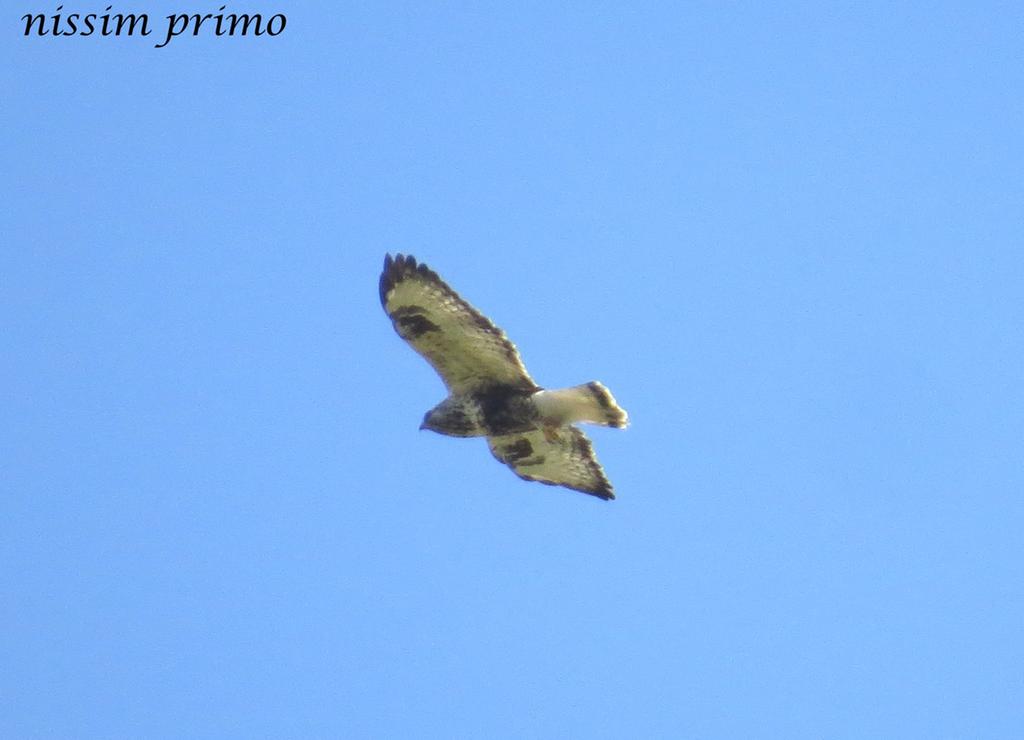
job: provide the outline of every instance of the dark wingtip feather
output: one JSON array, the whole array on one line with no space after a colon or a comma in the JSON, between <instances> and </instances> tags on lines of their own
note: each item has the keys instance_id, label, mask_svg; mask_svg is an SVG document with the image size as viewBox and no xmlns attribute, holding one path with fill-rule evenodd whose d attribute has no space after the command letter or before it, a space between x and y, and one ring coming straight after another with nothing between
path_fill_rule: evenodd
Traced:
<instances>
[{"instance_id":1,"label":"dark wingtip feather","mask_svg":"<svg viewBox=\"0 0 1024 740\"><path fill-rule=\"evenodd\" d=\"M393 258L389 252L385 256L383 268L379 283L379 293L381 305L386 307L387 294L400 282L409 271L416 269L417 264L415 258L398 253Z\"/></svg>"},{"instance_id":2,"label":"dark wingtip feather","mask_svg":"<svg viewBox=\"0 0 1024 740\"><path fill-rule=\"evenodd\" d=\"M399 283L411 276L416 275L429 281L440 284L446 291L451 292L435 272L424 264L417 261L414 256L396 253L393 259L390 254L386 254L379 284L379 293L382 306L386 307L387 294Z\"/></svg>"},{"instance_id":3,"label":"dark wingtip feather","mask_svg":"<svg viewBox=\"0 0 1024 740\"><path fill-rule=\"evenodd\" d=\"M613 488L607 480L602 481L597 485L592 487L578 486L567 483L555 482L538 478L518 472L513 467L513 472L522 479L543 484L543 485L555 487L562 487L592 496L602 500L616 500Z\"/></svg>"},{"instance_id":4,"label":"dark wingtip feather","mask_svg":"<svg viewBox=\"0 0 1024 740\"><path fill-rule=\"evenodd\" d=\"M580 487L563 484L552 484L555 485L561 485L570 489L593 496L602 500L615 500L616 496L610 483L605 480L593 487Z\"/></svg>"},{"instance_id":5,"label":"dark wingtip feather","mask_svg":"<svg viewBox=\"0 0 1024 740\"><path fill-rule=\"evenodd\" d=\"M606 478L603 470L597 465L596 473L599 479L598 485L594 486L592 490L584 491L603 500L614 500L615 496L612 485Z\"/></svg>"}]
</instances>

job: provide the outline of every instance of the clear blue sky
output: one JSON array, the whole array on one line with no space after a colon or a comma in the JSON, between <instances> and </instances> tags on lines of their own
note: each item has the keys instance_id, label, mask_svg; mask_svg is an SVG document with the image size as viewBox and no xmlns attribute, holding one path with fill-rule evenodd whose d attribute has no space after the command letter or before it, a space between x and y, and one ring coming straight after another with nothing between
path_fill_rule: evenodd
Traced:
<instances>
[{"instance_id":1,"label":"clear blue sky","mask_svg":"<svg viewBox=\"0 0 1024 740\"><path fill-rule=\"evenodd\" d=\"M182 37L157 50L150 38L21 38L18 16L45 4L7 4L2 22L0 339L0 737L537 737L864 738L1019 737L1024 727L1024 371L1024 13L1018 3L578 3L317 3L279 1L228 7L287 13L287 30L275 39ZM604 381L633 417L629 431L595 429L591 437L620 498L612 503L519 480L490 457L483 443L417 431L423 412L443 397L441 381L393 332L377 301L377 277L385 251L413 252L509 332L541 385ZM116 10L214 12L216 4L153 2Z\"/></svg>"}]
</instances>

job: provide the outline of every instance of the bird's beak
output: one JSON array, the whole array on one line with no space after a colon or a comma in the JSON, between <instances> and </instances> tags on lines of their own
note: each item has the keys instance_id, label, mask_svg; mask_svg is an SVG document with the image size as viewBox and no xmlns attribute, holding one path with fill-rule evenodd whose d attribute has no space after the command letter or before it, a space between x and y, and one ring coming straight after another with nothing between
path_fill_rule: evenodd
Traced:
<instances>
[{"instance_id":1,"label":"bird's beak","mask_svg":"<svg viewBox=\"0 0 1024 740\"><path fill-rule=\"evenodd\" d=\"M427 429L425 420L424 422L421 423L419 427L419 430L423 430Z\"/></svg>"}]
</instances>

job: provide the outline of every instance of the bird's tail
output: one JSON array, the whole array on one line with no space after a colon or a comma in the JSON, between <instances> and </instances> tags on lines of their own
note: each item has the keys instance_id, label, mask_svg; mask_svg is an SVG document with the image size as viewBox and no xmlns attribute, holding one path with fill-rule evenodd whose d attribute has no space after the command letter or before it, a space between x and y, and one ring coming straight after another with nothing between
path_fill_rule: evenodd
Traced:
<instances>
[{"instance_id":1,"label":"bird's tail","mask_svg":"<svg viewBox=\"0 0 1024 740\"><path fill-rule=\"evenodd\" d=\"M625 428L628 424L628 414L617 403L608 389L597 380L580 385L563 389L544 391L538 394L537 401L543 415L559 420L564 423L585 422L617 428Z\"/></svg>"}]
</instances>

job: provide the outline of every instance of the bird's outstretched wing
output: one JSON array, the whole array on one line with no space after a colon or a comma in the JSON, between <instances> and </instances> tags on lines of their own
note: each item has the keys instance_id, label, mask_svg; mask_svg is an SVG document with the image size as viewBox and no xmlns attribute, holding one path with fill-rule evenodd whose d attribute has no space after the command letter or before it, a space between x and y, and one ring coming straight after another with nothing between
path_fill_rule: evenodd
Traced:
<instances>
[{"instance_id":1,"label":"bird's outstretched wing","mask_svg":"<svg viewBox=\"0 0 1024 740\"><path fill-rule=\"evenodd\" d=\"M394 257L386 256L379 286L381 303L399 335L432 365L452 393L457 394L473 392L493 385L504 385L528 390L538 388L527 372L514 345L499 328L451 289L437 274L410 256L399 254Z\"/></svg>"},{"instance_id":2,"label":"bird's outstretched wing","mask_svg":"<svg viewBox=\"0 0 1024 740\"><path fill-rule=\"evenodd\" d=\"M487 438L492 453L499 461L505 463L521 478L551 485L558 485L605 499L614 499L613 489L595 455L589 438L575 426L559 427L551 433L540 430Z\"/></svg>"}]
</instances>

